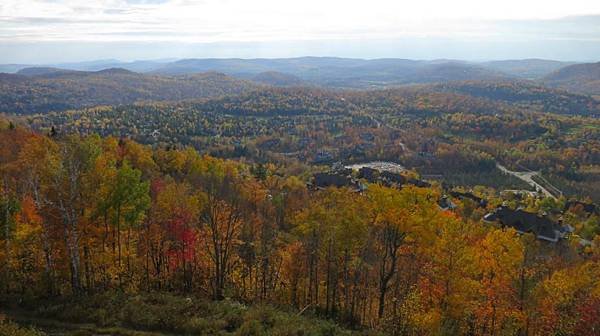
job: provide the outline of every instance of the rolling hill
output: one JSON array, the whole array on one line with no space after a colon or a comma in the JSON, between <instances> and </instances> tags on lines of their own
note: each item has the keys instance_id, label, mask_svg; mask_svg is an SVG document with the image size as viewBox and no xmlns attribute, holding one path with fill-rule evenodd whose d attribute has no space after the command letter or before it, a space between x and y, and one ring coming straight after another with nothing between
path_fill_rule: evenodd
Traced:
<instances>
[{"instance_id":1,"label":"rolling hill","mask_svg":"<svg viewBox=\"0 0 600 336\"><path fill-rule=\"evenodd\" d=\"M569 92L564 90L545 87L535 82L523 81L464 81L462 82L457 82L433 85L431 89L435 91L462 94L507 103L521 107L540 111L560 114L581 115L596 116L600 115L600 102L594 98L584 95Z\"/></svg>"},{"instance_id":2,"label":"rolling hill","mask_svg":"<svg viewBox=\"0 0 600 336\"><path fill-rule=\"evenodd\" d=\"M521 60L505 60L493 61L481 63L483 67L504 73L511 76L524 79L538 79L543 77L566 66L572 65L575 63L540 59L525 59Z\"/></svg>"},{"instance_id":3,"label":"rolling hill","mask_svg":"<svg viewBox=\"0 0 600 336\"><path fill-rule=\"evenodd\" d=\"M308 84L301 79L296 76L284 73L273 71L269 71L260 73L249 78L251 80L254 82L260 83L268 85L284 87L291 86L303 86Z\"/></svg>"},{"instance_id":4,"label":"rolling hill","mask_svg":"<svg viewBox=\"0 0 600 336\"><path fill-rule=\"evenodd\" d=\"M173 76L162 76L136 73L124 69L114 68L94 72L76 71L49 68L31 68L22 70L17 74L0 74L0 112L23 114L45 113L51 111L58 111L98 105L112 105L129 104L141 101L170 101L213 97L229 94L236 94L256 88L256 84L214 72L189 75Z\"/></svg>"},{"instance_id":5,"label":"rolling hill","mask_svg":"<svg viewBox=\"0 0 600 336\"><path fill-rule=\"evenodd\" d=\"M377 59L371 60L327 57L302 57L283 59L191 59L162 63L149 61L131 62L126 64L150 64L160 68L148 73L141 73L118 67L94 71L85 71L52 67L32 67L21 69L15 74L0 74L0 112L23 114L43 113L101 105L115 105L130 104L142 101L173 101L241 94L265 86L291 87L304 86L341 89L381 89L419 84L438 92L465 95L529 107L536 110L563 114L598 115L598 101L577 93L600 95L600 63L569 65L556 71L539 81L527 81L515 77L537 76L567 63L542 60L523 60L474 63L449 60L424 61L400 59ZM86 64L92 66L109 65L108 61Z\"/></svg>"},{"instance_id":6,"label":"rolling hill","mask_svg":"<svg viewBox=\"0 0 600 336\"><path fill-rule=\"evenodd\" d=\"M543 78L543 83L553 87L557 87L576 92L594 95L600 95L600 62L596 63L588 63L571 65L560 69Z\"/></svg>"},{"instance_id":7,"label":"rolling hill","mask_svg":"<svg viewBox=\"0 0 600 336\"><path fill-rule=\"evenodd\" d=\"M381 88L411 84L445 83L454 81L497 80L519 79L538 80L547 77L547 82L551 85L585 93L595 93L594 83L582 84L575 80L571 83L564 76L588 65L540 59L505 60L482 62L472 62L442 59L438 60L415 60L394 58L364 59L329 57L298 57L269 59L213 58L201 59L197 58L176 60L148 60L125 62L114 60L101 60L84 62L55 64L39 66L7 65L0 65L0 71L29 75L41 75L45 72L59 72L59 69L83 72L94 72L114 68L120 68L135 72L164 76L178 76L209 72L218 72L239 78L276 86L288 86L309 85L326 87L362 89L369 88ZM583 70L586 75L591 74Z\"/></svg>"},{"instance_id":8,"label":"rolling hill","mask_svg":"<svg viewBox=\"0 0 600 336\"><path fill-rule=\"evenodd\" d=\"M431 83L461 80L478 80L503 79L509 77L501 72L475 64L457 61L442 60L432 61L409 60L403 59L376 59L372 60L326 57L303 57L283 59L187 59L166 64L152 73L174 75L208 71L216 71L243 78L251 78L260 74L278 72L297 77L301 80L313 85L340 88L375 88L420 83Z\"/></svg>"}]
</instances>

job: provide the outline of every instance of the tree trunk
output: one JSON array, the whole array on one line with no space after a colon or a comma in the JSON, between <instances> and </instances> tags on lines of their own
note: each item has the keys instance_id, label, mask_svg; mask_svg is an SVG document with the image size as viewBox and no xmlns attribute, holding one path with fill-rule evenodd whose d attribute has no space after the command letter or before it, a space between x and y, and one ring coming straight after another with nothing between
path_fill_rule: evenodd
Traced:
<instances>
[{"instance_id":1,"label":"tree trunk","mask_svg":"<svg viewBox=\"0 0 600 336\"><path fill-rule=\"evenodd\" d=\"M73 290L76 294L80 293L81 289L80 275L79 268L80 262L80 258L78 244L78 234L76 224L71 223L70 230L67 230L67 242L70 260L71 282Z\"/></svg>"}]
</instances>

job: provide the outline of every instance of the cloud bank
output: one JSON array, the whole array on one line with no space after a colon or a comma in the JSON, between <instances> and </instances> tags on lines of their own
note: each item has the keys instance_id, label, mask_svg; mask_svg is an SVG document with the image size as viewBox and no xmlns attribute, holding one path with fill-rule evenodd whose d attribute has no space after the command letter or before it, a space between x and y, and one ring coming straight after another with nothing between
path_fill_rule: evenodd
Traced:
<instances>
[{"instance_id":1,"label":"cloud bank","mask_svg":"<svg viewBox=\"0 0 600 336\"><path fill-rule=\"evenodd\" d=\"M301 56L309 53L361 57L417 57L439 58L459 56L466 59L489 58L489 49L508 55L583 60L595 58L600 42L600 15L600 1L572 0L568 2L528 1L517 0L491 1L462 0L448 1L422 0L418 1L296 0L107 0L88 1L67 0L3 0L0 4L0 44L7 53L0 56L2 62L46 57L50 61L60 61L54 51L66 46L75 50L62 58L95 58L84 47L95 49L109 48L115 58L185 57L201 56L228 57L237 52L240 57L247 57L247 49L253 49L252 57ZM169 45L182 55L166 55L153 49L152 45ZM377 48L367 55L359 50L365 42ZM459 48L475 51L473 55L452 52ZM410 52L405 48L430 48ZM46 56L34 55L35 50L45 52ZM577 49L559 52L566 46ZM130 51L127 45L142 49ZM450 48L443 53L438 46ZM119 50L117 46L126 46L125 50ZM335 51L327 45L338 46Z\"/></svg>"}]
</instances>

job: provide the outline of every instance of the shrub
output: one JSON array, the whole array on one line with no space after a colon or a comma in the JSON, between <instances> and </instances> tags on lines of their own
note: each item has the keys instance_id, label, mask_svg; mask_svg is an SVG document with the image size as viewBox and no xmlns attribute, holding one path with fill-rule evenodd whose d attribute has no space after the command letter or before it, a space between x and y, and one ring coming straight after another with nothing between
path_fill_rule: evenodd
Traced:
<instances>
[{"instance_id":1,"label":"shrub","mask_svg":"<svg viewBox=\"0 0 600 336\"><path fill-rule=\"evenodd\" d=\"M7 320L2 316L0 316L0 336L45 336L45 333L32 328L25 328Z\"/></svg>"},{"instance_id":2,"label":"shrub","mask_svg":"<svg viewBox=\"0 0 600 336\"><path fill-rule=\"evenodd\" d=\"M246 320L241 326L236 334L236 335L241 336L260 336L265 334L264 328L259 321L255 320Z\"/></svg>"},{"instance_id":3,"label":"shrub","mask_svg":"<svg viewBox=\"0 0 600 336\"><path fill-rule=\"evenodd\" d=\"M358 333L344 330L332 322L304 316L297 316L295 312L281 310L270 305L247 306L232 300L212 301L196 298L186 298L167 293L148 293L130 296L120 293L106 293L62 300L58 299L38 305L37 315L66 322L78 322L94 323L101 328L129 328L147 331L163 332L184 335L233 335L246 336L257 335L292 336L360 335Z\"/></svg>"}]
</instances>

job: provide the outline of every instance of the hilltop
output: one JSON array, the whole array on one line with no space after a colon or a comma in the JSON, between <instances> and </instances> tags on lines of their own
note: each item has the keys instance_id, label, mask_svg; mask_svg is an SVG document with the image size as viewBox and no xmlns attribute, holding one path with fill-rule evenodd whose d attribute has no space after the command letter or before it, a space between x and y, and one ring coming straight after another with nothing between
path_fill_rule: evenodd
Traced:
<instances>
[{"instance_id":1,"label":"hilltop","mask_svg":"<svg viewBox=\"0 0 600 336\"><path fill-rule=\"evenodd\" d=\"M575 92L594 95L600 95L600 62L596 63L576 64L562 68L554 72L543 78L543 82L548 85L554 87L558 87Z\"/></svg>"},{"instance_id":2,"label":"hilltop","mask_svg":"<svg viewBox=\"0 0 600 336\"><path fill-rule=\"evenodd\" d=\"M175 76L162 76L137 73L121 68L113 68L97 71L77 71L52 68L28 68L20 70L17 74L0 74L0 111L9 113L26 114L42 113L102 105L113 105L130 104L142 101L161 101L192 99L221 96L227 94L237 94L256 88L257 85L245 80L237 79L220 73L214 72Z\"/></svg>"}]
</instances>

